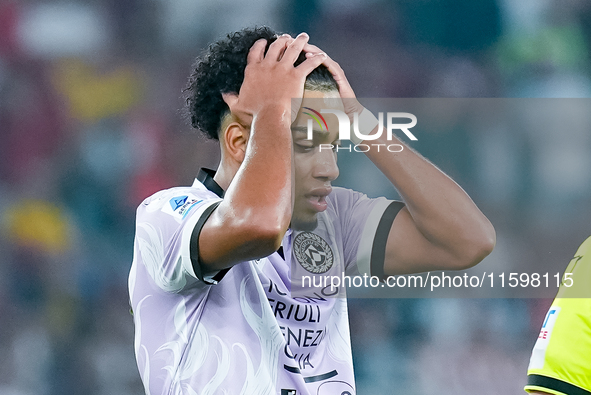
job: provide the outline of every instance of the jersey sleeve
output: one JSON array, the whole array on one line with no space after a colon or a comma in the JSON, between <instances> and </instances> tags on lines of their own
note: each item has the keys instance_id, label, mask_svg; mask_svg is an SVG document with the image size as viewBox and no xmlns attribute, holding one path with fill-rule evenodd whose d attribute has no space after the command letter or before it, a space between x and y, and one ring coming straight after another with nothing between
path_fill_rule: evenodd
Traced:
<instances>
[{"instance_id":1,"label":"jersey sleeve","mask_svg":"<svg viewBox=\"0 0 591 395\"><path fill-rule=\"evenodd\" d=\"M581 246L569 264L565 272L571 274L572 282L568 280L563 281L558 293L544 320L539 336L533 349L528 370L528 382L524 389L528 392L536 390L558 395L591 395L591 299L588 294L591 289L591 238L588 238Z\"/></svg>"},{"instance_id":2,"label":"jersey sleeve","mask_svg":"<svg viewBox=\"0 0 591 395\"><path fill-rule=\"evenodd\" d=\"M196 188L173 188L156 194L144 201L137 210L135 246L137 258L143 265L154 282L159 288L167 292L179 292L187 286L199 280L208 284L215 284L225 273L213 273L208 275L202 272L198 261L197 240L202 226L222 199L207 191Z\"/></svg>"},{"instance_id":3,"label":"jersey sleeve","mask_svg":"<svg viewBox=\"0 0 591 395\"><path fill-rule=\"evenodd\" d=\"M365 194L342 188L334 188L332 196L334 202L337 219L340 223L343 234L343 247L346 273L351 275L362 274L384 277L383 269L386 244L391 226L398 212L404 207L404 203L383 198L369 198Z\"/></svg>"}]
</instances>

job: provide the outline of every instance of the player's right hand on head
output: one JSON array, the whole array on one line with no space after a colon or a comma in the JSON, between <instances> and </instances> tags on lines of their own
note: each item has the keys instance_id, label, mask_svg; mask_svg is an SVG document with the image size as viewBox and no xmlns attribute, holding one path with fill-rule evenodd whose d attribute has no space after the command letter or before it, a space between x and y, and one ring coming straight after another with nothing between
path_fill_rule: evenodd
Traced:
<instances>
[{"instance_id":1,"label":"player's right hand on head","mask_svg":"<svg viewBox=\"0 0 591 395\"><path fill-rule=\"evenodd\" d=\"M292 99L302 99L305 80L308 74L322 63L326 58L326 54L318 53L309 57L297 67L293 66L299 55L308 41L309 37L306 33L302 33L294 39L288 35L283 35L270 45L265 55L266 39L259 39L250 49L247 60L243 83L238 94L232 93L222 93L223 98L233 115L245 126L250 126L252 118L264 110L274 109L286 116L291 116L290 123L296 118L300 103L292 103Z\"/></svg>"}]
</instances>

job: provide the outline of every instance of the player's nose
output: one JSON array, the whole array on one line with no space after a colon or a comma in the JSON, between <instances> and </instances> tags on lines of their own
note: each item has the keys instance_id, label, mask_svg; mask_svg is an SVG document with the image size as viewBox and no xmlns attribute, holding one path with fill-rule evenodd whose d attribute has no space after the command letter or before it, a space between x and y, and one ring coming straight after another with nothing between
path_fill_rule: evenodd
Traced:
<instances>
[{"instance_id":1,"label":"player's nose","mask_svg":"<svg viewBox=\"0 0 591 395\"><path fill-rule=\"evenodd\" d=\"M337 158L335 153L330 149L322 149L317 152L316 157L314 169L314 178L320 178L327 181L333 181L338 177L339 173L339 169L337 163Z\"/></svg>"}]
</instances>

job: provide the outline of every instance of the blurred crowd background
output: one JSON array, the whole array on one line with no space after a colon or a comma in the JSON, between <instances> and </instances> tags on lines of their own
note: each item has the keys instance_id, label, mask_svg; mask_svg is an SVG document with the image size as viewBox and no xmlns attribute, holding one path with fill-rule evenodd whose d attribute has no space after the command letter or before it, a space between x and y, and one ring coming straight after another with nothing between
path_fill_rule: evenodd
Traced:
<instances>
[{"instance_id":1,"label":"blurred crowd background","mask_svg":"<svg viewBox=\"0 0 591 395\"><path fill-rule=\"evenodd\" d=\"M308 32L314 42L340 63L359 97L516 98L585 98L591 96L591 2L584 0L260 0L245 2L233 0L108 0L86 1L1 0L0 5L0 395L130 395L143 393L133 354L133 324L128 305L127 277L132 257L135 207L147 196L160 189L191 183L199 167L217 165L217 147L191 131L180 115L181 94L195 57L213 40L241 27L265 24L288 33ZM522 394L529 355L550 299L457 299L351 299L350 317L359 394ZM578 246L591 232L591 132L557 125L557 130L515 127L478 134L450 127L425 133L414 147L459 182L489 217L497 229L498 247L485 262L498 270L548 262L566 265ZM339 182L371 194L385 193L381 182L363 176L366 163L353 169L345 163Z\"/></svg>"}]
</instances>

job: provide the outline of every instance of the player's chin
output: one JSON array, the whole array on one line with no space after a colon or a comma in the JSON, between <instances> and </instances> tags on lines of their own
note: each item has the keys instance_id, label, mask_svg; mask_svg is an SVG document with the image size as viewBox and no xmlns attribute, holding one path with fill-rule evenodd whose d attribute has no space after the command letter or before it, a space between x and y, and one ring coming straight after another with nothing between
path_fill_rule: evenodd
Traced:
<instances>
[{"instance_id":1,"label":"player's chin","mask_svg":"<svg viewBox=\"0 0 591 395\"><path fill-rule=\"evenodd\" d=\"M299 231L310 231L315 230L318 225L318 220L316 214L309 214L305 215L301 213L294 212L292 216L291 225L291 229Z\"/></svg>"}]
</instances>

